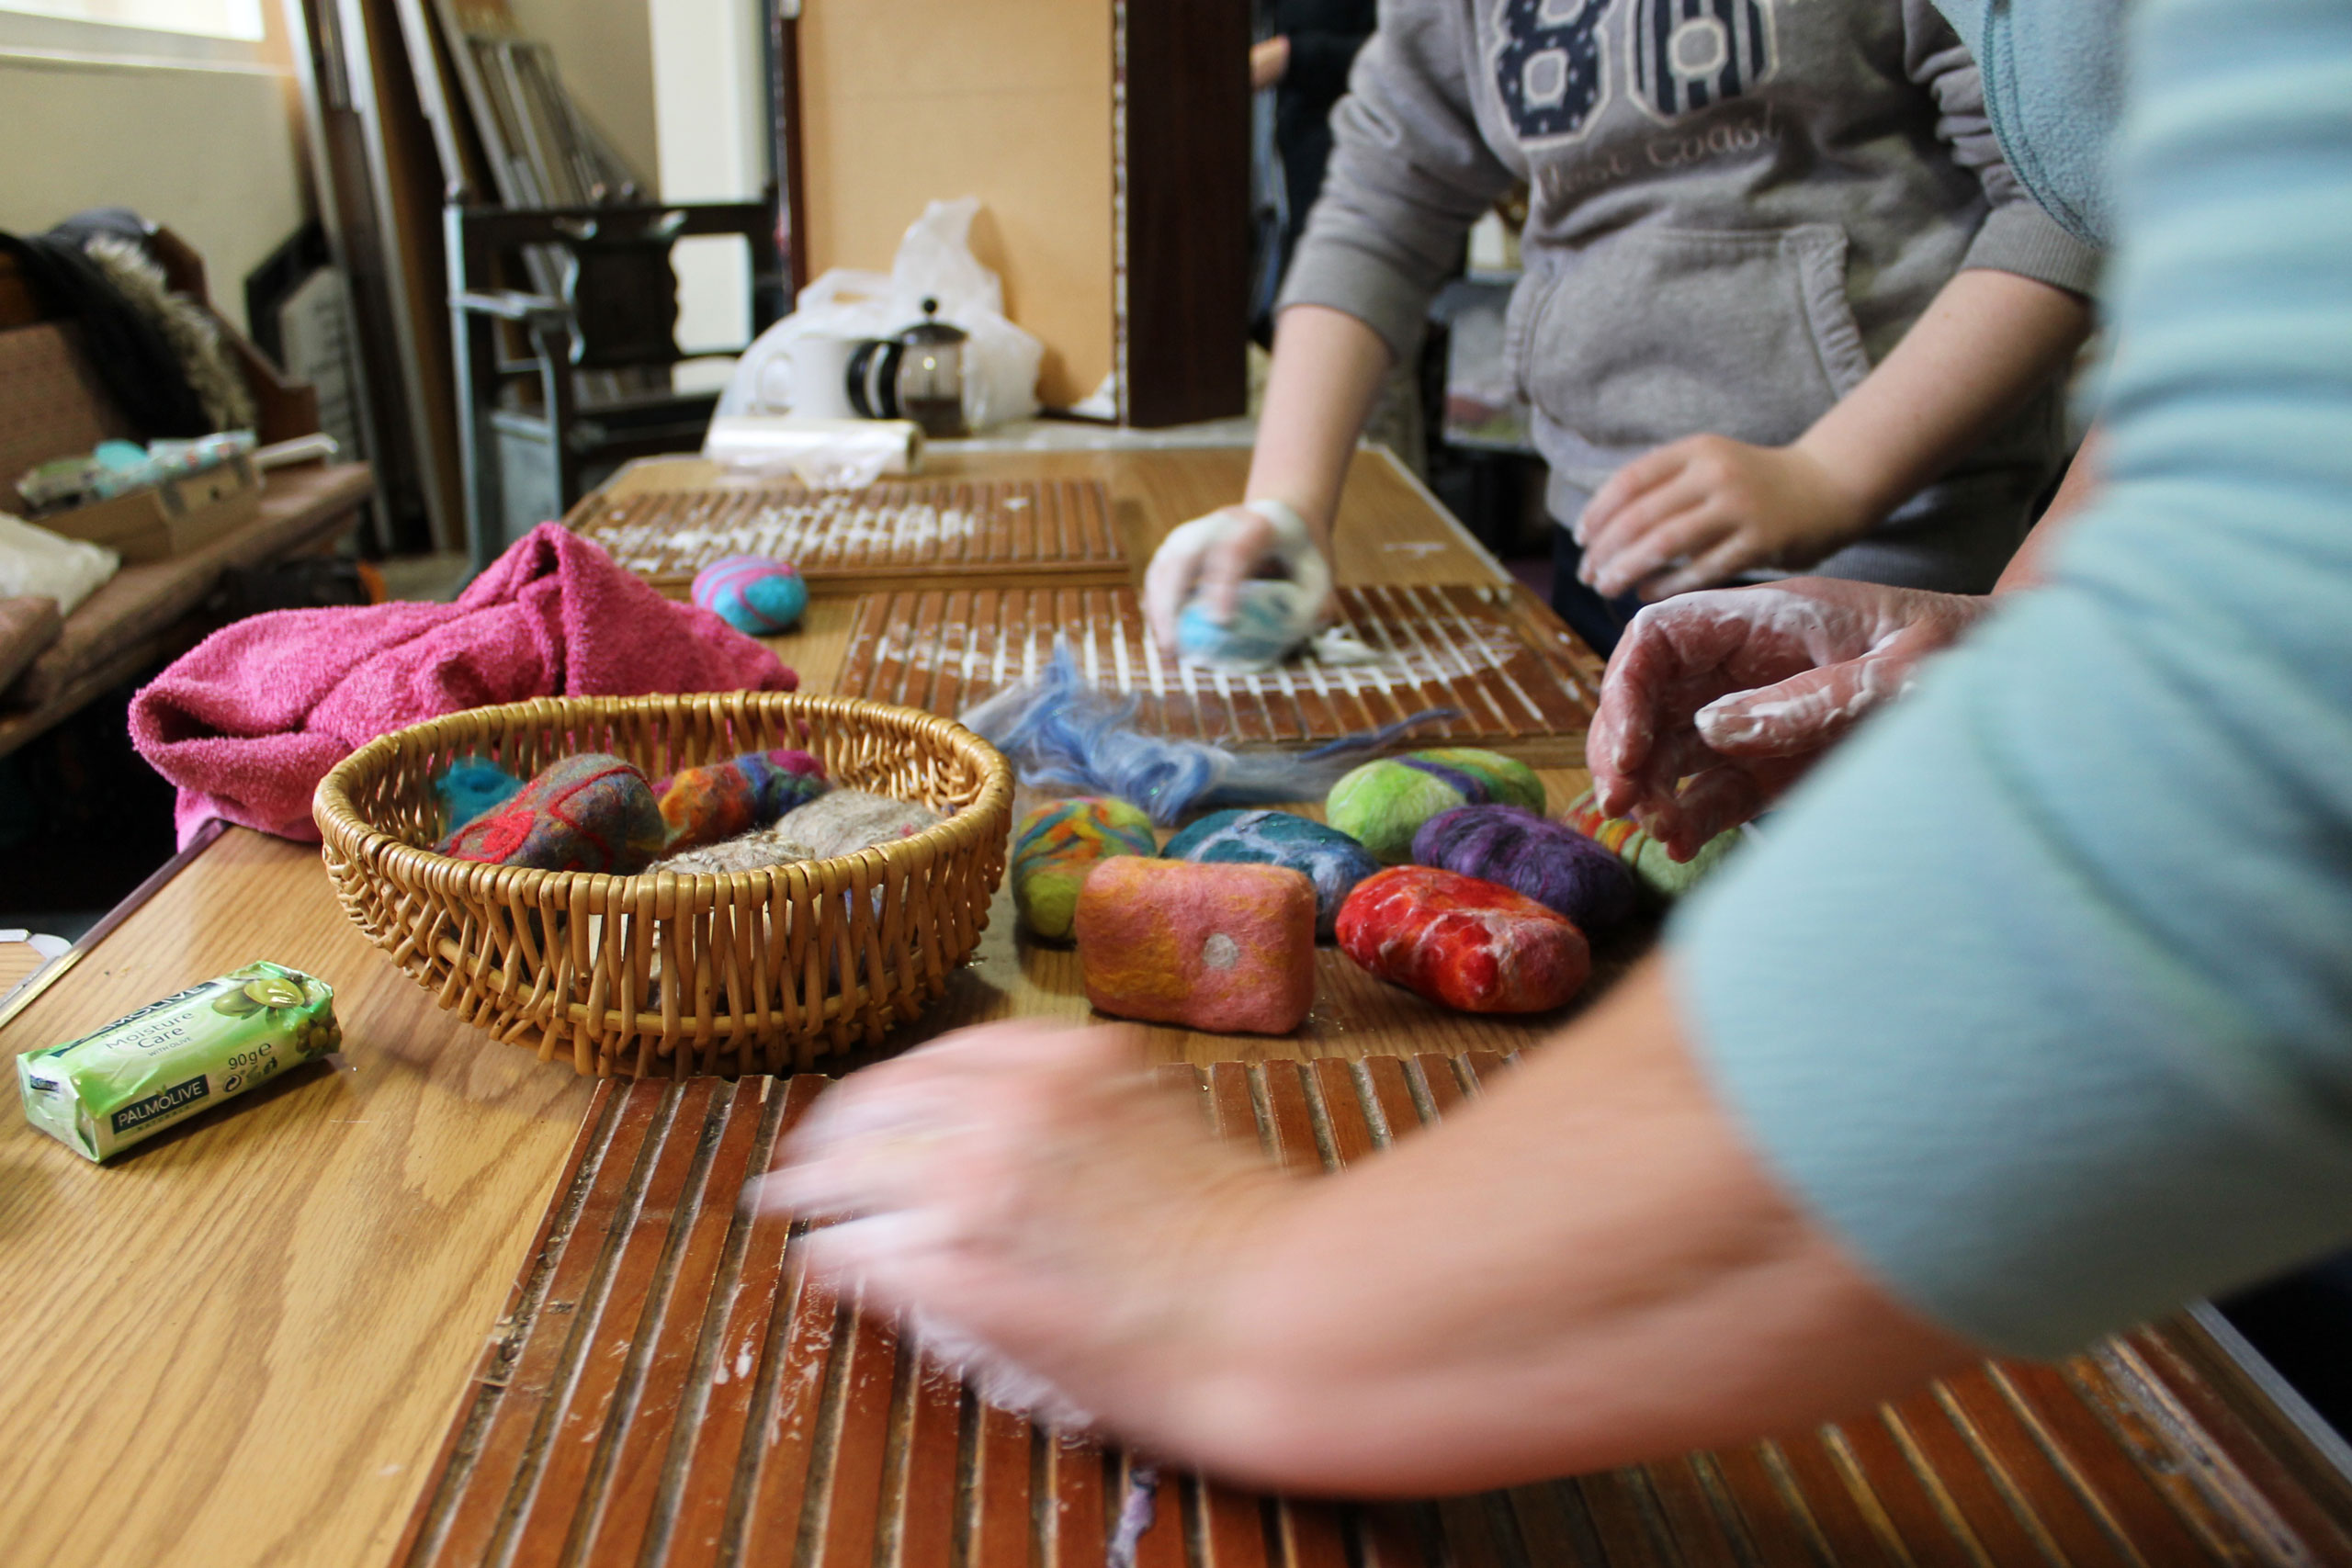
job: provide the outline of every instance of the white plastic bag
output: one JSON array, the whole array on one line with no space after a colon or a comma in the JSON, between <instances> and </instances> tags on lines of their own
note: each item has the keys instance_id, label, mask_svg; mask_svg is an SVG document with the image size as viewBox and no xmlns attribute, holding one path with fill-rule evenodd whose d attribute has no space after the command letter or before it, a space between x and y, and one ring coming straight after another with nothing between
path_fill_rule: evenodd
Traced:
<instances>
[{"instance_id":1,"label":"white plastic bag","mask_svg":"<svg viewBox=\"0 0 2352 1568\"><path fill-rule=\"evenodd\" d=\"M819 333L850 337L886 337L921 319L923 299L936 299L938 318L966 330L963 400L966 425L975 432L1035 414L1039 407L1035 389L1044 348L1038 339L1004 318L1001 282L969 252L968 231L980 202L971 197L931 203L902 238L890 275L833 268L801 290L793 312L769 328L741 355L716 409L718 416L791 413L789 347L799 337Z\"/></svg>"},{"instance_id":2,"label":"white plastic bag","mask_svg":"<svg viewBox=\"0 0 2352 1568\"><path fill-rule=\"evenodd\" d=\"M0 597L44 595L58 601L61 615L68 615L119 570L121 558L114 550L85 541L70 538L0 512Z\"/></svg>"}]
</instances>

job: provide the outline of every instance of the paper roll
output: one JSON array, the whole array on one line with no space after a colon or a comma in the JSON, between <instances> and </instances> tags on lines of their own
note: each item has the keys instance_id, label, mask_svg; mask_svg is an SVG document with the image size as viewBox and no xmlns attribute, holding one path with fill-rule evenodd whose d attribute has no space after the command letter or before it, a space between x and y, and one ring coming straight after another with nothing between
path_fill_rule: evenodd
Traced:
<instances>
[{"instance_id":1,"label":"paper roll","mask_svg":"<svg viewBox=\"0 0 2352 1568\"><path fill-rule=\"evenodd\" d=\"M702 454L739 474L790 475L813 489L861 488L884 475L908 475L921 469L922 430L911 421L832 420L775 416L720 416L711 422Z\"/></svg>"}]
</instances>

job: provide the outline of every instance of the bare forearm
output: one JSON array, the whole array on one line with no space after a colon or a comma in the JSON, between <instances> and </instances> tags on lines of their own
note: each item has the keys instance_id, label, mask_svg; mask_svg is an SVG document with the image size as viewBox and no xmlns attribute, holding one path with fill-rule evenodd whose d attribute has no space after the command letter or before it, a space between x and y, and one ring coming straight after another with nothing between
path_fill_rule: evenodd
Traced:
<instances>
[{"instance_id":1,"label":"bare forearm","mask_svg":"<svg viewBox=\"0 0 2352 1568\"><path fill-rule=\"evenodd\" d=\"M1327 545L1346 472L1359 435L1392 360L1384 340L1364 322L1344 312L1321 306L1298 305L1283 311L1277 325L1273 357L1245 499L1269 498L1288 502Z\"/></svg>"},{"instance_id":2,"label":"bare forearm","mask_svg":"<svg viewBox=\"0 0 2352 1568\"><path fill-rule=\"evenodd\" d=\"M2050 503L1998 579L1992 592L2001 594L2039 585L2044 580L2046 562L2051 549L2097 490L2098 478L2098 431L2095 426L2085 437Z\"/></svg>"},{"instance_id":3,"label":"bare forearm","mask_svg":"<svg viewBox=\"0 0 2352 1568\"><path fill-rule=\"evenodd\" d=\"M1971 1348L1890 1300L1772 1186L1713 1100L1675 1015L1662 965L1652 963L1604 1005L1442 1127L1313 1190L1268 1225L1221 1295L1213 1350L1180 1374L1161 1436L1170 1447L1247 1479L1292 1487L1413 1491L1491 1485L1751 1438L1858 1408L1974 1359Z\"/></svg>"},{"instance_id":4,"label":"bare forearm","mask_svg":"<svg viewBox=\"0 0 2352 1568\"><path fill-rule=\"evenodd\" d=\"M1863 513L1882 517L1968 452L2022 400L2064 367L2089 329L2089 308L2077 295L2021 276L1990 269L1969 269L1956 275L1897 345L1858 388L1815 423L1796 445L1848 487Z\"/></svg>"}]
</instances>

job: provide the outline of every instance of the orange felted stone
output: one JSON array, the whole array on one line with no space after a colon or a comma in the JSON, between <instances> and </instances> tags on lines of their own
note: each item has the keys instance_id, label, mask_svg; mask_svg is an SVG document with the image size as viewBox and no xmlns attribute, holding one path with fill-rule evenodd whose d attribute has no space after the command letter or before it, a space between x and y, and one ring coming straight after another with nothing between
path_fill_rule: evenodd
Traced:
<instances>
[{"instance_id":1,"label":"orange felted stone","mask_svg":"<svg viewBox=\"0 0 2352 1568\"><path fill-rule=\"evenodd\" d=\"M1313 885L1304 874L1289 868L1250 863L1197 863L1124 855L1102 859L1089 874L1079 897L1074 927L1086 995L1105 1014L1222 1032L1287 1033L1303 1022L1313 1003L1317 906Z\"/></svg>"},{"instance_id":2,"label":"orange felted stone","mask_svg":"<svg viewBox=\"0 0 2352 1568\"><path fill-rule=\"evenodd\" d=\"M1549 908L1498 884L1430 867L1400 865L1366 877L1351 894L1337 919L1337 942L1348 955L1372 974L1459 1011L1526 1014L1557 1008L1575 997L1589 975L1589 944L1576 925Z\"/></svg>"}]
</instances>

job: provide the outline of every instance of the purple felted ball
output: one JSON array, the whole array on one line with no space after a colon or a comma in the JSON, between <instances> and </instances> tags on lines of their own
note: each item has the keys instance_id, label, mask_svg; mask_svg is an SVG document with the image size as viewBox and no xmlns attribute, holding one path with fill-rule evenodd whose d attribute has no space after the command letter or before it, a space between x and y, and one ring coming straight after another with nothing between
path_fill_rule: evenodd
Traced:
<instances>
[{"instance_id":1,"label":"purple felted ball","mask_svg":"<svg viewBox=\"0 0 2352 1568\"><path fill-rule=\"evenodd\" d=\"M808 604L807 584L791 562L770 557L739 556L715 561L698 572L690 590L693 603L718 615L732 627L754 637L782 633L798 621Z\"/></svg>"},{"instance_id":2,"label":"purple felted ball","mask_svg":"<svg viewBox=\"0 0 2352 1568\"><path fill-rule=\"evenodd\" d=\"M1518 806L1479 804L1444 811L1423 824L1412 839L1412 861L1505 886L1556 911L1589 931L1604 929L1627 918L1634 909L1637 893L1632 874L1615 856L1583 835Z\"/></svg>"}]
</instances>

